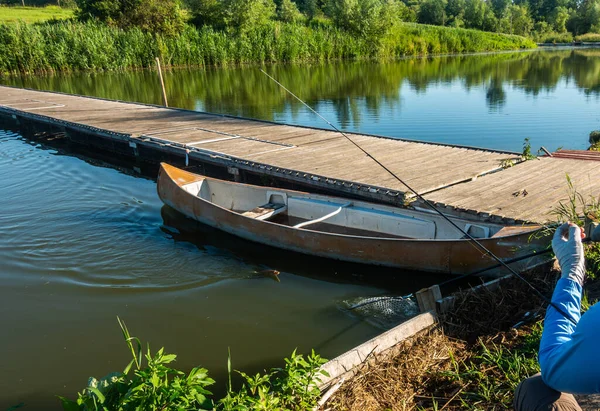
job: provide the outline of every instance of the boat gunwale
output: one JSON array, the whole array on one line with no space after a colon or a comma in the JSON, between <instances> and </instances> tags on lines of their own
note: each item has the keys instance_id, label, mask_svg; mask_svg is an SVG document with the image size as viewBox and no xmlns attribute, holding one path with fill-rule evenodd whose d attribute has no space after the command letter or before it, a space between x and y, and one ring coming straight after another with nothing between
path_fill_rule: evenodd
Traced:
<instances>
[{"instance_id":1,"label":"boat gunwale","mask_svg":"<svg viewBox=\"0 0 600 411\"><path fill-rule=\"evenodd\" d=\"M295 193L309 196L313 194L297 190L266 187L250 184L234 182L206 176L178 168L167 163L160 162L161 170L165 170L170 179L181 191L195 199L200 200L209 206L217 208L237 217L241 217L253 222L260 228L260 223L267 224L278 227L285 230L301 231L335 238L340 237L352 239L359 239L390 242L404 242L433 243L439 244L450 243L458 243L471 242L472 240L467 238L445 239L428 239L410 238L360 236L356 235L332 233L295 227L273 222L266 220L258 220L209 201L191 193L183 188L184 185L207 180L237 186L242 186L265 190L270 188L274 191L279 191ZM525 228L530 227L527 231L495 237L477 238L478 242L493 242L500 240L520 237L525 235L530 236L543 229L543 225L513 225L515 226L496 224L493 225L505 227L521 227ZM165 167L173 169L200 178L183 184L179 184L174 180ZM390 208L390 206L367 202L361 200L357 202ZM330 198L343 199L345 198L326 195L314 194ZM457 217L449 217L463 221L471 221ZM427 213L427 211L413 210L418 213Z\"/></svg>"}]
</instances>

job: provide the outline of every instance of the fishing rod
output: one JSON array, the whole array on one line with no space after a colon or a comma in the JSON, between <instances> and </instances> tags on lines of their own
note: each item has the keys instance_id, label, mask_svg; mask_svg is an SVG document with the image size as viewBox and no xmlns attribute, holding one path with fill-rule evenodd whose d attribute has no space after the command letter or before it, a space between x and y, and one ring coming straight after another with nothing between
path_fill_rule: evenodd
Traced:
<instances>
[{"instance_id":1,"label":"fishing rod","mask_svg":"<svg viewBox=\"0 0 600 411\"><path fill-rule=\"evenodd\" d=\"M291 91L270 75L263 70L259 69L262 73L274 82L330 126L334 130L339 133L349 141L357 148L415 195L420 200L454 227L476 246L483 254L492 258L502 267L506 268L511 274L529 286L540 298L551 306L572 323L577 326L577 321L575 320L556 304L555 304L515 270L510 267L490 250L488 249L476 239L459 226L447 216L435 207L433 203L426 199L381 162L374 157L351 138Z\"/></svg>"},{"instance_id":2,"label":"fishing rod","mask_svg":"<svg viewBox=\"0 0 600 411\"><path fill-rule=\"evenodd\" d=\"M438 284L437 284L440 288L451 283L460 281L473 276L479 275L496 268L502 267L502 264L496 264L489 267L473 272L449 279ZM510 264L553 252L552 248L547 248L547 249L536 251L504 261L506 264ZM386 299L393 299L404 300L415 296L411 293L404 296L384 297L379 297L375 300L357 304L348 308L348 310L354 310L361 307L383 301ZM582 239L582 243L586 243L596 241L594 238L587 237Z\"/></svg>"}]
</instances>

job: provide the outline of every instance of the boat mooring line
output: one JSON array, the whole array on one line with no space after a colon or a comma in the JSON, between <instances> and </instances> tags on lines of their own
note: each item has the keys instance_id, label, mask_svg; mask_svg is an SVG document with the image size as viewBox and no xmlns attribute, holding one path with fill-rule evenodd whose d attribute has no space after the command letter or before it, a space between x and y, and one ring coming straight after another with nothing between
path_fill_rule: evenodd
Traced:
<instances>
[{"instance_id":1,"label":"boat mooring line","mask_svg":"<svg viewBox=\"0 0 600 411\"><path fill-rule=\"evenodd\" d=\"M480 242L460 227L446 215L435 207L430 201L426 199L381 162L374 157L357 143L301 99L288 89L282 84L263 70L259 69L262 73L273 81L329 125L333 129L341 134L357 148L394 178L402 184L420 200L443 218L472 242L470 243L479 248L483 255L487 255L495 260L503 267L510 271L514 276L522 281L530 287L535 293L567 319L575 325L578 323L560 307L554 303L534 286L516 271L509 266Z\"/></svg>"}]
</instances>

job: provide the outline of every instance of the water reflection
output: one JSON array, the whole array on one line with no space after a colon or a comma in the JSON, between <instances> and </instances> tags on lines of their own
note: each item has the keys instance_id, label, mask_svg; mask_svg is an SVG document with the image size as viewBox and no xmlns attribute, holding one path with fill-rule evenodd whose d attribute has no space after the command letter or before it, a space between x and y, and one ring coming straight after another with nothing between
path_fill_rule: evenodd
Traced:
<instances>
[{"instance_id":1,"label":"water reflection","mask_svg":"<svg viewBox=\"0 0 600 411\"><path fill-rule=\"evenodd\" d=\"M317 110L348 130L459 144L470 144L484 134L494 140L484 142L486 147L519 150L524 137L534 137L540 130L538 124L531 124L531 132L528 127L528 120L541 114L549 114L546 107L533 106L531 98L548 95L556 97L552 107L576 121L582 128L577 133L589 133L597 120L573 105L572 91L588 99L577 103L597 111L600 94L600 49L570 49L411 59L382 64L361 62L345 62L296 66L280 65L266 67L267 71ZM269 120L282 121L325 127L298 102L260 72L257 66L227 69L171 70L165 78L170 105L177 107ZM5 84L137 102L161 104L161 93L155 72L137 72L82 74L2 79ZM507 141L508 135L496 134L497 124L487 128L472 119L478 119L482 124L497 120L499 115L509 115L511 111L527 116L519 126L522 133ZM567 130L556 130L557 126L549 121L548 129L564 135ZM570 146L569 141L562 141L554 146ZM454 134L451 128L460 126L462 130ZM593 97L595 106L589 106L589 97ZM487 113L480 112L481 107L487 107Z\"/></svg>"},{"instance_id":2,"label":"water reflection","mask_svg":"<svg viewBox=\"0 0 600 411\"><path fill-rule=\"evenodd\" d=\"M90 375L100 376L124 368L128 354L114 317L125 318L133 334L155 347L165 346L167 351L178 353L177 367L185 369L200 365L208 368L222 390L226 382L227 347L231 347L235 368L251 372L278 365L296 346L301 353L317 347L322 355L331 358L381 332L363 318L338 309L342 301L380 295L405 294L440 280L434 276L402 274L385 278L386 270L340 264L285 253L237 239L191 221L163 206L157 196L155 181L139 178L94 160L72 155L61 147L58 140L40 143L0 127L0 209L0 312L0 327L12 334L0 342L0 351L7 354L2 363L0 409L24 402L27 409L60 410L56 395L72 396L84 386ZM281 283L254 274L263 266L280 270ZM31 353L37 353L41 359L31 366ZM374 285L368 279L380 276Z\"/></svg>"}]
</instances>

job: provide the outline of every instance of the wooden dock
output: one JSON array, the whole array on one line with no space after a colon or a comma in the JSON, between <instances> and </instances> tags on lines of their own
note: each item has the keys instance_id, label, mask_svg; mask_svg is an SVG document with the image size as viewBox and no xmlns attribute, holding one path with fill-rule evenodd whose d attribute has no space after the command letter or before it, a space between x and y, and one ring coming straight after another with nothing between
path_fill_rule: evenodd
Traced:
<instances>
[{"instance_id":1,"label":"wooden dock","mask_svg":"<svg viewBox=\"0 0 600 411\"><path fill-rule=\"evenodd\" d=\"M237 181L245 181L246 175L261 176L271 180L292 183L306 189L315 189L335 194L400 205L414 197L406 188L355 147L339 133L323 129L286 125L269 122L139 104L0 86L0 112L17 124L46 128L49 132L62 133L74 142L132 157L137 161L198 164L227 170ZM522 162L516 153L402 140L384 137L349 133L350 137L420 193L445 208L477 215L478 218L512 222L544 222L550 219L548 212L567 196L567 172L583 195L600 195L600 161L586 158L543 158ZM502 169L509 161L518 162L513 167Z\"/></svg>"}]
</instances>

